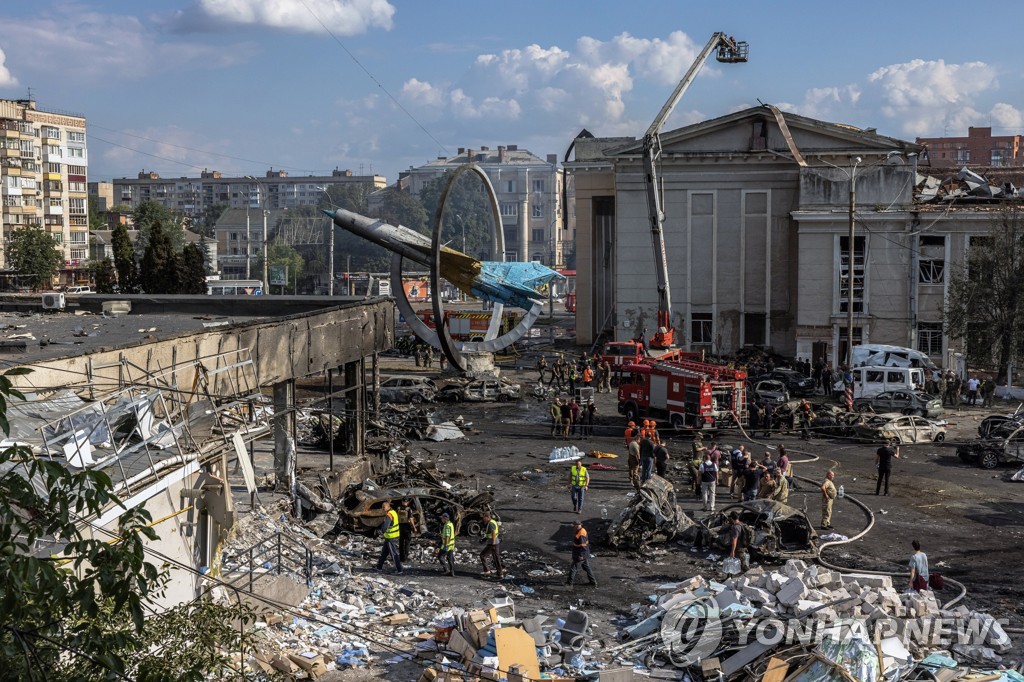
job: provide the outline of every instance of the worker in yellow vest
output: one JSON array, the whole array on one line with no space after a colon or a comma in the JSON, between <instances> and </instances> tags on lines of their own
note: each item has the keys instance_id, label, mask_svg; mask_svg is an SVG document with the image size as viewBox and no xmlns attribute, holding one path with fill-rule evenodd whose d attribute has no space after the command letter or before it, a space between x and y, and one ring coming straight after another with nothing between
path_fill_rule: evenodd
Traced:
<instances>
[{"instance_id":1,"label":"worker in yellow vest","mask_svg":"<svg viewBox=\"0 0 1024 682\"><path fill-rule=\"evenodd\" d=\"M489 576L492 572L488 564L488 558L493 563L496 575L499 580L503 579L503 568L500 556L499 524L491 515L489 512L484 512L483 517L485 525L485 535L482 542L485 546L480 555L484 576Z\"/></svg>"},{"instance_id":2,"label":"worker in yellow vest","mask_svg":"<svg viewBox=\"0 0 1024 682\"><path fill-rule=\"evenodd\" d=\"M581 513L586 491L588 489L590 480L589 472L582 462L578 461L573 463L570 472L570 485L571 497L575 513Z\"/></svg>"},{"instance_id":3,"label":"worker in yellow vest","mask_svg":"<svg viewBox=\"0 0 1024 682\"><path fill-rule=\"evenodd\" d=\"M448 512L442 514L441 519L441 527L440 544L438 554L438 558L442 566L445 575L455 576L454 567L455 531L454 525L450 520Z\"/></svg>"},{"instance_id":4,"label":"worker in yellow vest","mask_svg":"<svg viewBox=\"0 0 1024 682\"><path fill-rule=\"evenodd\" d=\"M386 501L381 504L386 516L376 531L382 536L384 541L376 569L379 571L383 570L384 564L389 556L396 566L395 575L402 575L403 569L398 550L398 541L400 533L398 512L391 508L390 502Z\"/></svg>"}]
</instances>

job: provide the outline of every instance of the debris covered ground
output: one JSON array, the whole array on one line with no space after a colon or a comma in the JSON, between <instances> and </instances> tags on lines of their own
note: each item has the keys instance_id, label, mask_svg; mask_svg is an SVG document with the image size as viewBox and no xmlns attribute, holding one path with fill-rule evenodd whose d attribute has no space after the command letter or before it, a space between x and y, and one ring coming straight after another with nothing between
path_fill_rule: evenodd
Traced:
<instances>
[{"instance_id":1,"label":"debris covered ground","mask_svg":"<svg viewBox=\"0 0 1024 682\"><path fill-rule=\"evenodd\" d=\"M313 573L311 592L297 610L278 610L282 620L265 626L267 656L288 652L308 662L319 655L321 668L339 679L411 680L446 676L445 670L486 678L488 668L502 670L500 677L515 677L472 630L493 629L464 622L479 608L489 615L488 600L503 592L513 602L517 621L532 621L524 632L533 638L539 674L555 678L591 674L607 678L621 674L668 679L700 679L701 667L679 666L656 643L626 636L627 630L645 622L669 601L710 600L732 617L722 635L726 644L754 619L798 617L801 601L825 607L796 621L815 624L856 614L864 622L912 622L915 633L931 618L955 628L957 623L987 623L986 613L1006 624L1012 647L1007 651L1000 637L970 640L965 649L904 644L919 666L901 672L898 679L929 679L920 666L927 663L936 679L957 680L969 667L988 672L1021 660L1020 638L1012 632L1022 624L1017 569L1024 559L1024 515L1011 471L988 471L961 463L955 453L956 441L972 437L985 413L966 409L950 415L950 443L906 446L894 474L892 496L874 498L873 446L824 437L805 444L785 436L752 443L737 432L723 432L720 439L729 444L744 443L758 455L781 444L818 455L820 461L796 464L796 474L818 480L829 467L837 470L837 482L874 512L875 526L864 539L825 550L829 560L859 574L874 569L894 572L891 590L862 579L847 581L807 559L805 567L755 557L752 571L731 578L722 571L722 550L698 547L679 538L637 549L614 550L606 544L609 525L638 502L625 469L621 419L615 412L614 395L598 394L598 424L591 439L553 440L545 403L526 398L517 402L429 406L441 418L473 422L464 439L443 445L413 439L408 445L411 455L442 472L459 470L479 477L481 491L490 491L502 522L503 557L508 577L500 584L480 577L477 540L463 535L457 541L456 578L443 577L433 555L437 532L428 521L426 532L414 542L413 561L403 577L372 573L381 541L347 532L325 540L323 524L306 539L333 573ZM841 679L827 661L841 655L870 671L875 632L868 631L869 639L854 637L841 647L814 644L774 647L743 664L729 679ZM903 596L910 540L924 541L934 570L966 583L968 595L944 613L941 605L957 595L951 586L920 603ZM572 515L568 487L569 460L549 462L552 449L566 445L589 451L619 453L619 459L586 458L592 481L582 515ZM579 517L589 531L600 588L565 587L573 520ZM690 439L672 437L668 480L675 488L676 504L697 521L708 519L689 490L686 468ZM586 614L590 631L581 650L569 657L549 644L572 611ZM838 501L833 521L836 536L854 537L867 523L863 512L850 503ZM820 492L803 483L788 502L817 524ZM783 603L779 591L791 582L795 571L803 584L795 605ZM509 372L529 396L534 372ZM890 640L883 649L882 666L902 655ZM300 455L300 466L323 467L323 460L308 452ZM724 668L736 652L732 649L713 657ZM719 487L719 510L729 503L727 487ZM302 523L289 520L290 535L302 535ZM773 656L787 662L785 675L778 675ZM384 622L403 610L409 622ZM521 664L522 646L509 666ZM1024 679L1001 672L1006 681Z\"/></svg>"}]
</instances>

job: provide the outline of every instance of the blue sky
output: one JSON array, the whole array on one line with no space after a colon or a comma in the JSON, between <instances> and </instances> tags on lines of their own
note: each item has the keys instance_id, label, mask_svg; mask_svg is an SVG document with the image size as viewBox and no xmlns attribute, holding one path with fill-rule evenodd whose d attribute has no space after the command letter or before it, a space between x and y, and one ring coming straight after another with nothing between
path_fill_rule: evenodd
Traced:
<instances>
[{"instance_id":1,"label":"blue sky","mask_svg":"<svg viewBox=\"0 0 1024 682\"><path fill-rule=\"evenodd\" d=\"M1024 132L1024 44L1016 33L1017 13L997 4L967 6L960 2L861 1L854 3L737 0L718 2L518 0L514 2L424 0L79 0L0 3L0 98L24 98L30 89L41 107L85 113L89 127L90 180L132 176L144 168L168 177L197 174L203 167L243 176L281 167L293 175L328 172L335 167L383 175L392 183L400 170L470 147L516 144L539 155L562 154L582 127L599 136L640 136L712 32L722 30L750 44L750 63L738 65L709 64L680 103L667 128L673 128L766 102L800 114L867 128L898 137L966 134L967 126L993 126L996 135Z\"/></svg>"}]
</instances>

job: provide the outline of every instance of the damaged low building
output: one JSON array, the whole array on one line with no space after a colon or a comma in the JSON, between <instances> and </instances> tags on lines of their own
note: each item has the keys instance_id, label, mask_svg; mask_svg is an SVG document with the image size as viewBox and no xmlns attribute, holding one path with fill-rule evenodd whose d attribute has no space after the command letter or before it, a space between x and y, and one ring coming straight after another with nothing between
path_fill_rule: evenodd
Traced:
<instances>
[{"instance_id":1,"label":"damaged low building","mask_svg":"<svg viewBox=\"0 0 1024 682\"><path fill-rule=\"evenodd\" d=\"M287 444L294 441L295 382L304 375L328 373L339 378L347 417L361 429L351 430L346 445L353 450L362 445L361 428L366 419L363 381L368 359L390 347L393 336L393 306L384 300L345 304L313 298L225 301L216 297L117 297L117 309L131 313L104 314L104 305L115 298L96 296L75 310L49 314L0 312L0 336L17 335L22 344L2 349L7 366L26 366L32 372L11 378L29 400L11 406L12 441L31 447L38 456L75 470L90 468L106 471L127 508L146 507L160 538L146 546L155 564L178 563L163 599L168 605L191 600L198 594L200 574L219 570L220 547L235 519L228 475L238 466L251 493L257 488L250 461L252 441L273 438L279 445L274 454L278 482L287 480L296 463ZM83 531L108 537L124 509L113 505L104 515L82 521ZM273 393L273 411L267 410L263 389ZM9 304L24 308L24 298Z\"/></svg>"}]
</instances>

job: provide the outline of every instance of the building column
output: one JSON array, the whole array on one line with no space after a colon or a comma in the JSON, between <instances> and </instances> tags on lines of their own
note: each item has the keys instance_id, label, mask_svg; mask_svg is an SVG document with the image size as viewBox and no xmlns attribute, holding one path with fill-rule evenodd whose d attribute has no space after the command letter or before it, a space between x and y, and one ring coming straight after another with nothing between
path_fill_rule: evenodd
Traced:
<instances>
[{"instance_id":1,"label":"building column","mask_svg":"<svg viewBox=\"0 0 1024 682\"><path fill-rule=\"evenodd\" d=\"M518 258L519 262L530 262L529 243L530 232L529 221L529 191L524 193L520 208L520 212L518 250Z\"/></svg>"},{"instance_id":2,"label":"building column","mask_svg":"<svg viewBox=\"0 0 1024 682\"><path fill-rule=\"evenodd\" d=\"M288 478L288 438L294 438L295 424L295 380L287 380L273 384L273 400L274 416L273 421L274 443L274 467L278 486L284 485Z\"/></svg>"},{"instance_id":3,"label":"building column","mask_svg":"<svg viewBox=\"0 0 1024 682\"><path fill-rule=\"evenodd\" d=\"M364 449L365 413L365 392L362 379L363 373L363 360L346 363L342 369L344 375L346 388L345 399L346 423L351 426L346 431L346 448L349 453L360 455Z\"/></svg>"}]
</instances>

